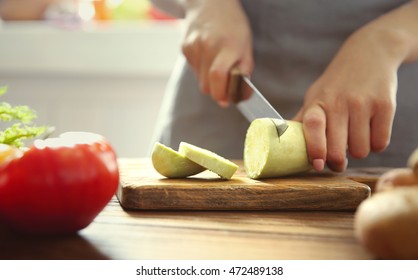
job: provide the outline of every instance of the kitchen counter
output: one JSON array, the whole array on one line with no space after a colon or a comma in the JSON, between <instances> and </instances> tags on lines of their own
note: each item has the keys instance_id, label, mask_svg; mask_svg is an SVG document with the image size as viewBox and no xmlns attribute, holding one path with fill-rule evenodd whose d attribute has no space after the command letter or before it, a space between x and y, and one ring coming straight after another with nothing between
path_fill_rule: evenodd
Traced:
<instances>
[{"instance_id":1,"label":"kitchen counter","mask_svg":"<svg viewBox=\"0 0 418 280\"><path fill-rule=\"evenodd\" d=\"M355 238L353 225L354 211L166 211L124 210L115 196L96 219L86 228L74 235L66 236L40 237L18 235L4 228L0 228L0 259L169 259L312 259L372 259L373 257L364 250ZM348 170L346 177L360 178L365 183L372 187L384 168Z\"/></svg>"},{"instance_id":2,"label":"kitchen counter","mask_svg":"<svg viewBox=\"0 0 418 280\"><path fill-rule=\"evenodd\" d=\"M353 212L299 212L215 211L124 211L115 197L92 224L76 235L60 237L32 237L16 235L4 229L0 229L1 246L0 259L166 259L368 259L373 258L359 244L353 234Z\"/></svg>"}]
</instances>

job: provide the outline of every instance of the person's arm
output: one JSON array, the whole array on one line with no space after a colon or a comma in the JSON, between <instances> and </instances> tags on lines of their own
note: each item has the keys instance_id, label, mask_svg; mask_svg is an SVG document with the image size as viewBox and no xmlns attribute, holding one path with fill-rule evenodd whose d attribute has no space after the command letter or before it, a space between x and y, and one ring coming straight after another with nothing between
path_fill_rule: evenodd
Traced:
<instances>
[{"instance_id":1,"label":"person's arm","mask_svg":"<svg viewBox=\"0 0 418 280\"><path fill-rule=\"evenodd\" d=\"M346 168L346 149L354 158L365 158L371 151L376 152L384 150L390 142L391 132L396 105L397 79L397 71L401 64L418 60L418 1L412 1L376 19L352 34L346 41L320 78L308 89L303 106L294 119L303 121L308 153L316 170L322 170L326 161L331 170L342 171Z\"/></svg>"},{"instance_id":2,"label":"person's arm","mask_svg":"<svg viewBox=\"0 0 418 280\"><path fill-rule=\"evenodd\" d=\"M252 35L248 21L239 0L212 0L208 1L204 0L176 0L177 5L184 10L186 31L182 47L182 50L187 60L197 77L202 92L210 95L216 102L222 106L228 106L227 88L230 70L234 67L238 67L242 73L250 75L253 70ZM163 8L163 4L159 7Z\"/></svg>"}]
</instances>

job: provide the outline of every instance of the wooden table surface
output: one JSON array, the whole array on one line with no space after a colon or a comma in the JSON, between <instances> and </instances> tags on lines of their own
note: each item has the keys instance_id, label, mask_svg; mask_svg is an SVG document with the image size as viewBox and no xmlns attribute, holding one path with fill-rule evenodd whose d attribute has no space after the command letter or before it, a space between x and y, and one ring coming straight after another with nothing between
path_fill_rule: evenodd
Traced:
<instances>
[{"instance_id":1,"label":"wooden table surface","mask_svg":"<svg viewBox=\"0 0 418 280\"><path fill-rule=\"evenodd\" d=\"M52 237L38 237L19 235L0 227L0 259L164 259L294 259L369 259L374 258L364 250L355 238L353 226L354 212L335 212L253 211L126 211L120 205L115 196L93 223L75 235Z\"/></svg>"}]
</instances>

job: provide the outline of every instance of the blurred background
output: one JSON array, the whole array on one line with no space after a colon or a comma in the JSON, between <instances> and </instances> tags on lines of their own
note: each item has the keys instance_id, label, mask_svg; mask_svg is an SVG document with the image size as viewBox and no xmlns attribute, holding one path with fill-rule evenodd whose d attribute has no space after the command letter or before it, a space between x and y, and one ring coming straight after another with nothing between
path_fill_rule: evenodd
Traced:
<instances>
[{"instance_id":1,"label":"blurred background","mask_svg":"<svg viewBox=\"0 0 418 280\"><path fill-rule=\"evenodd\" d=\"M144 157L149 155L150 143L166 85L180 50L181 34L181 21L171 18L155 8L148 0L0 0L0 86L8 86L8 91L0 100L16 105L28 105L38 113L37 125L53 125L56 129L55 134L72 130L93 132L102 134L112 143L120 157Z\"/></svg>"}]
</instances>

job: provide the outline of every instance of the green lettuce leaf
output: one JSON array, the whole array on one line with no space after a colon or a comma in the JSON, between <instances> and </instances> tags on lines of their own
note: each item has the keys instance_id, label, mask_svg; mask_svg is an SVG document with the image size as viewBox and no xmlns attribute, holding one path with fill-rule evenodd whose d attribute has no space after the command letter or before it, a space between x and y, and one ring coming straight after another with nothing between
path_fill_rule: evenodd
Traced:
<instances>
[{"instance_id":1,"label":"green lettuce leaf","mask_svg":"<svg viewBox=\"0 0 418 280\"><path fill-rule=\"evenodd\" d=\"M6 123L6 127L4 130L0 130L0 143L14 146L19 148L24 146L23 140L36 138L46 132L50 128L47 126L37 126L32 123L33 120L37 118L37 116L35 112L27 106L13 106L6 102L0 102L0 121ZM4 95L8 89L5 85L0 88L0 96Z\"/></svg>"}]
</instances>

